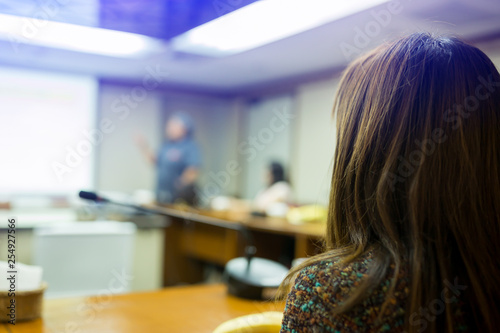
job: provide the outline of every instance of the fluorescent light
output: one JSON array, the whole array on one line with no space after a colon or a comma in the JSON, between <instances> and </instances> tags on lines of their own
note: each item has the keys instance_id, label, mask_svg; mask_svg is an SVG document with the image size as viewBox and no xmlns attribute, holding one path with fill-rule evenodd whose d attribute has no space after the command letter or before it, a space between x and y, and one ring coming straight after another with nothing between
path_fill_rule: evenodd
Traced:
<instances>
[{"instance_id":1,"label":"fluorescent light","mask_svg":"<svg viewBox=\"0 0 500 333\"><path fill-rule=\"evenodd\" d=\"M31 44L109 56L120 57L140 57L161 50L161 42L156 39L136 34L124 32L58 22L45 20L38 20L26 17L22 17L10 15L0 14L0 38L7 40L12 43L15 51L20 44Z\"/></svg>"},{"instance_id":2,"label":"fluorescent light","mask_svg":"<svg viewBox=\"0 0 500 333\"><path fill-rule=\"evenodd\" d=\"M261 0L253 3L193 29L172 39L173 50L184 52L212 56L222 56L234 54L241 52L285 38L378 5L390 0Z\"/></svg>"}]
</instances>

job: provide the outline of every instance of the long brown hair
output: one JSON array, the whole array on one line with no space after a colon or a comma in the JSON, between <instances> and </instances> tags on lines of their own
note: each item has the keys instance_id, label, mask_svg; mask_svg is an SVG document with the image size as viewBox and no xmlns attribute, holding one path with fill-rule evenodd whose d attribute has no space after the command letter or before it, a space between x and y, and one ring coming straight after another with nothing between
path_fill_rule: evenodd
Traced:
<instances>
[{"instance_id":1,"label":"long brown hair","mask_svg":"<svg viewBox=\"0 0 500 333\"><path fill-rule=\"evenodd\" d=\"M443 310L424 326L412 322L412 315L445 297L451 297L453 286L461 292L460 299L465 305L465 317L469 328L493 331L500 320L500 105L500 76L494 65L482 51L455 38L435 37L425 33L417 33L379 47L351 64L344 72L337 92L334 108L337 124L337 140L331 184L325 253L311 258L292 270L284 282L282 290L290 286L297 273L305 267L323 260L340 259L340 265L346 265L369 252L374 256L366 278L334 312L343 314L362 301L387 275L391 266L395 269L384 307L394 291L397 276L406 270L410 285L406 306L405 325L407 332L421 332L424 328L431 332L455 330L456 302L442 302Z\"/></svg>"}]
</instances>

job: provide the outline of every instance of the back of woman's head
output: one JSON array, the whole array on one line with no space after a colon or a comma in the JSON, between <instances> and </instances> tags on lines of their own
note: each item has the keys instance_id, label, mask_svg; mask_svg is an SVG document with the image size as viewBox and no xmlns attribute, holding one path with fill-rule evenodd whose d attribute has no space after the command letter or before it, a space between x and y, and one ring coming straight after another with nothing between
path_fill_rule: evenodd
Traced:
<instances>
[{"instance_id":1,"label":"back of woman's head","mask_svg":"<svg viewBox=\"0 0 500 333\"><path fill-rule=\"evenodd\" d=\"M436 37L419 33L380 47L350 65L345 71L338 90L334 111L337 118L337 138L327 232L327 249L334 253L343 253L347 263L372 248L375 258L371 275L344 308L359 302L365 291L381 281L390 264L395 264L396 272L406 268L411 281L406 316L408 332L416 332L426 328L432 331L452 331L458 302L470 303L465 314L470 325L492 330L495 321L499 321L500 273L500 82L500 76L494 65L482 51L455 38ZM415 319L422 318L421 309L436 309L423 327ZM447 303L448 295L458 297Z\"/></svg>"}]
</instances>

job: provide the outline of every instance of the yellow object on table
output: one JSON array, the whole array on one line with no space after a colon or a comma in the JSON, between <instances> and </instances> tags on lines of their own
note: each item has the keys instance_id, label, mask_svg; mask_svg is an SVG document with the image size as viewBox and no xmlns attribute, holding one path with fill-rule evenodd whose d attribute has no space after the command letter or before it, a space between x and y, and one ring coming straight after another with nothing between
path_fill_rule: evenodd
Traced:
<instances>
[{"instance_id":1,"label":"yellow object on table","mask_svg":"<svg viewBox=\"0 0 500 333\"><path fill-rule=\"evenodd\" d=\"M230 320L223 323L216 328L212 333L279 333L281 326L283 316L283 312L271 311L238 317Z\"/></svg>"},{"instance_id":2,"label":"yellow object on table","mask_svg":"<svg viewBox=\"0 0 500 333\"><path fill-rule=\"evenodd\" d=\"M328 212L326 208L322 206L318 205L306 205L304 206L291 208L288 212L286 217L288 221L293 224L302 224L306 223L315 222L326 223Z\"/></svg>"}]
</instances>

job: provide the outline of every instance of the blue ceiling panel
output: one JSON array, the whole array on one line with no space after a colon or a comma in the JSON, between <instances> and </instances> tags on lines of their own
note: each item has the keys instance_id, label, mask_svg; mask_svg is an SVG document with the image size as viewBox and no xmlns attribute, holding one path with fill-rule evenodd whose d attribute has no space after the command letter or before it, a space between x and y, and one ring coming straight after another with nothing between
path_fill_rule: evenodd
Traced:
<instances>
[{"instance_id":1,"label":"blue ceiling panel","mask_svg":"<svg viewBox=\"0 0 500 333\"><path fill-rule=\"evenodd\" d=\"M169 39L200 25L251 3L256 0L100 0L100 27L108 29L117 30L135 33L163 39Z\"/></svg>"}]
</instances>

